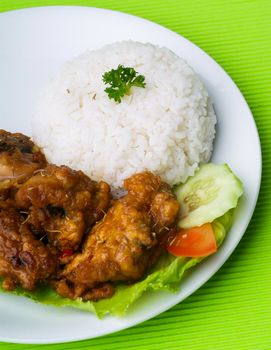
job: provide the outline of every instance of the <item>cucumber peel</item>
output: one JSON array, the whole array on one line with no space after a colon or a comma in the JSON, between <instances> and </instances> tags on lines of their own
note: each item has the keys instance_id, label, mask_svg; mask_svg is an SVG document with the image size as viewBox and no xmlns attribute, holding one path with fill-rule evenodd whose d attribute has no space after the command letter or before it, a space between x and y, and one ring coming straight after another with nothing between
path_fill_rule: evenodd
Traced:
<instances>
[{"instance_id":1,"label":"cucumber peel","mask_svg":"<svg viewBox=\"0 0 271 350\"><path fill-rule=\"evenodd\" d=\"M183 184L176 186L175 191L176 197L180 204L180 216L178 226L182 228L189 228L213 222L216 218L220 217L231 209L236 207L239 199L243 192L243 186L240 180L236 177L227 164L217 165L218 164L209 163L200 166L199 170Z\"/></svg>"}]
</instances>

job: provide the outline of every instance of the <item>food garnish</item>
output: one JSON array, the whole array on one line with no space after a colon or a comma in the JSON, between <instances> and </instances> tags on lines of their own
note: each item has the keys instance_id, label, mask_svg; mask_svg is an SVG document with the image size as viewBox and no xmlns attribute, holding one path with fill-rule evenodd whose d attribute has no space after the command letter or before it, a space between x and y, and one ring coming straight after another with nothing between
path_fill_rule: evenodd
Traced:
<instances>
[{"instance_id":1,"label":"food garnish","mask_svg":"<svg viewBox=\"0 0 271 350\"><path fill-rule=\"evenodd\" d=\"M222 216L231 209L236 207L239 199L243 192L243 187L241 181L236 177L227 164L218 165L218 164L209 163L200 166L199 170L183 184L176 186L175 191L178 200L181 204L180 217L178 224L179 228L190 228L211 222L215 219Z\"/></svg>"},{"instance_id":2,"label":"food garnish","mask_svg":"<svg viewBox=\"0 0 271 350\"><path fill-rule=\"evenodd\" d=\"M120 104L122 98L125 95L130 95L131 91L130 91L132 86L138 87L145 88L146 83L144 82L146 78L142 75L138 75L134 68L130 67L125 67L119 64L117 69L113 69L103 74L103 83L111 85L104 90L108 95L109 99L113 99Z\"/></svg>"},{"instance_id":3,"label":"food garnish","mask_svg":"<svg viewBox=\"0 0 271 350\"><path fill-rule=\"evenodd\" d=\"M188 229L179 229L174 232L173 231L168 240L167 247L168 252L175 256L196 257L204 257L209 255L217 251L217 244L215 235L211 224L209 223L204 224L204 225Z\"/></svg>"}]
</instances>

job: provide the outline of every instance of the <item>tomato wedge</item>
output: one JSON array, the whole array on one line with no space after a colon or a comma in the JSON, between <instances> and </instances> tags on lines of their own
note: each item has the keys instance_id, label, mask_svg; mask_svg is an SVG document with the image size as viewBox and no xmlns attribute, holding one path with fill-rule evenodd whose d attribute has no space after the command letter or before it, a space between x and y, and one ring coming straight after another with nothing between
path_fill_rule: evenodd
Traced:
<instances>
[{"instance_id":1,"label":"tomato wedge","mask_svg":"<svg viewBox=\"0 0 271 350\"><path fill-rule=\"evenodd\" d=\"M211 224L208 223L201 226L188 229L179 229L172 234L169 239L166 247L169 253L176 256L195 257L201 257L209 255L217 251L217 246L215 237L213 229Z\"/></svg>"}]
</instances>

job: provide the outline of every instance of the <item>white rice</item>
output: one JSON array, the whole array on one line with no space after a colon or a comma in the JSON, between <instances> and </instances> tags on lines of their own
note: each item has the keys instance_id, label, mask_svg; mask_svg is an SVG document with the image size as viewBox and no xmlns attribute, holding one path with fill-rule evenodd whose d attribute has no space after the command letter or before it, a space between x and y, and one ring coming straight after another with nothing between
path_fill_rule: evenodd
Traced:
<instances>
[{"instance_id":1,"label":"white rice","mask_svg":"<svg viewBox=\"0 0 271 350\"><path fill-rule=\"evenodd\" d=\"M59 73L47 86L40 98L33 120L33 139L42 148L48 160L59 165L64 164L83 171L95 180L104 180L116 188L120 187L124 179L135 173L148 169L161 176L163 180L172 185L185 181L188 176L192 175L200 162L206 162L210 159L215 131L216 118L207 92L199 78L187 63L168 49L137 42L127 41L108 45L96 51L88 51L65 65ZM134 67L137 72L145 76L146 88L132 88L132 95L124 97L119 104L108 98L102 78L103 73L116 68L120 64L130 67Z\"/></svg>"}]
</instances>

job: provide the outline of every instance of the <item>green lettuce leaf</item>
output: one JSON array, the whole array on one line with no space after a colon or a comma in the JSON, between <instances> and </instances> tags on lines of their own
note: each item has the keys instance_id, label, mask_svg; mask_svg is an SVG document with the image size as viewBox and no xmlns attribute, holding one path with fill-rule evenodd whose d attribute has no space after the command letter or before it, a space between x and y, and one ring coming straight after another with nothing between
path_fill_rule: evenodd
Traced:
<instances>
[{"instance_id":1,"label":"green lettuce leaf","mask_svg":"<svg viewBox=\"0 0 271 350\"><path fill-rule=\"evenodd\" d=\"M60 296L49 287L40 286L33 292L26 291L19 287L11 293L28 297L37 302L60 307L68 306L96 313L98 317L102 317L107 314L111 314L116 316L120 316L124 315L131 304L141 297L143 293L147 291L166 290L173 292L177 291L185 271L200 262L204 258L194 258L174 257L169 254L165 254L159 261L155 267L143 280L131 285L120 285L116 288L116 292L111 298L102 300L95 302L85 302L80 299L74 300L67 299ZM232 223L232 210L216 220L212 223L218 246L223 242L224 238ZM1 280L0 282L0 291L1 290Z\"/></svg>"}]
</instances>

